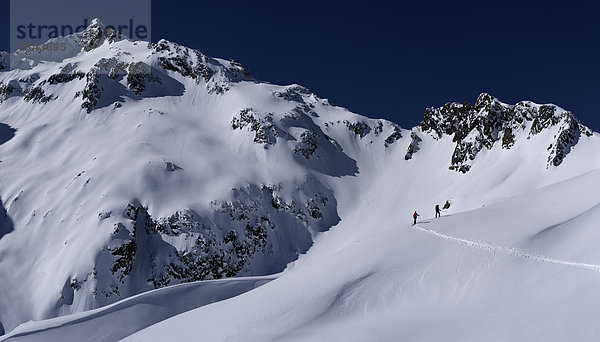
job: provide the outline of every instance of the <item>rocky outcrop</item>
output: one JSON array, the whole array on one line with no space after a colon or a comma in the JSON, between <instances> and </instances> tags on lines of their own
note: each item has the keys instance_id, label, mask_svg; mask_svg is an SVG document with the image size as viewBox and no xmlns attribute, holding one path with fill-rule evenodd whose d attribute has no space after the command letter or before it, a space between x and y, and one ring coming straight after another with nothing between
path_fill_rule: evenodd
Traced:
<instances>
[{"instance_id":1,"label":"rocky outcrop","mask_svg":"<svg viewBox=\"0 0 600 342\"><path fill-rule=\"evenodd\" d=\"M561 122L556 138L555 142L549 146L550 154L548 157L548 166L559 166L574 145L576 145L582 135L591 136L592 132L590 129L582 125L574 115L570 112L566 112L565 116Z\"/></svg>"},{"instance_id":2,"label":"rocky outcrop","mask_svg":"<svg viewBox=\"0 0 600 342\"><path fill-rule=\"evenodd\" d=\"M352 122L345 120L344 123L348 129L361 138L362 138L371 132L371 127L367 124L364 122L360 121L356 122Z\"/></svg>"},{"instance_id":3,"label":"rocky outcrop","mask_svg":"<svg viewBox=\"0 0 600 342\"><path fill-rule=\"evenodd\" d=\"M45 91L40 86L36 86L25 90L24 95L24 100L36 103L36 102L44 104L54 99L52 95L46 95Z\"/></svg>"},{"instance_id":4,"label":"rocky outcrop","mask_svg":"<svg viewBox=\"0 0 600 342\"><path fill-rule=\"evenodd\" d=\"M10 57L8 53L0 51L0 72L3 71L8 70L10 66L10 63L9 59Z\"/></svg>"},{"instance_id":5,"label":"rocky outcrop","mask_svg":"<svg viewBox=\"0 0 600 342\"><path fill-rule=\"evenodd\" d=\"M423 140L413 131L410 136L411 137L411 141L407 149L407 154L406 152L404 160L408 160L412 159L413 154L419 151L420 147L419 148L419 143Z\"/></svg>"},{"instance_id":6,"label":"rocky outcrop","mask_svg":"<svg viewBox=\"0 0 600 342\"><path fill-rule=\"evenodd\" d=\"M283 91L273 93L277 97L283 99L287 101L291 101L301 103L305 103L304 96L312 94L309 90L301 86L297 85L292 86L288 87Z\"/></svg>"},{"instance_id":7,"label":"rocky outcrop","mask_svg":"<svg viewBox=\"0 0 600 342\"><path fill-rule=\"evenodd\" d=\"M402 138L401 131L400 127L394 124L393 127L392 133L385 139L384 144L385 147L388 147L393 144L397 141Z\"/></svg>"},{"instance_id":8,"label":"rocky outcrop","mask_svg":"<svg viewBox=\"0 0 600 342\"><path fill-rule=\"evenodd\" d=\"M79 44L85 52L95 49L101 45L107 40L109 44L126 38L121 34L111 29L107 29L100 19L93 19L88 26L83 32L79 33Z\"/></svg>"},{"instance_id":9,"label":"rocky outcrop","mask_svg":"<svg viewBox=\"0 0 600 342\"><path fill-rule=\"evenodd\" d=\"M144 94L148 87L154 84L158 86L163 85L163 79L147 64L142 62L125 63L114 58L101 58L85 75L86 82L83 90L76 92L75 97L81 97L83 101L81 106L88 114L98 107L101 100L104 100L104 107L114 103L113 99L103 98L105 88L129 90L131 96L139 96ZM122 79L126 80L127 88L123 88L119 83ZM69 78L73 76L57 76L53 75L53 79ZM74 75L78 78L79 73L70 73L69 75Z\"/></svg>"},{"instance_id":10,"label":"rocky outcrop","mask_svg":"<svg viewBox=\"0 0 600 342\"><path fill-rule=\"evenodd\" d=\"M16 80L12 80L5 84L0 82L0 103L4 102L7 99L13 96L22 96L22 89L20 85Z\"/></svg>"},{"instance_id":11,"label":"rocky outcrop","mask_svg":"<svg viewBox=\"0 0 600 342\"><path fill-rule=\"evenodd\" d=\"M95 295L107 299L115 297L125 297L144 289L144 285L138 282L142 278L154 288L191 281L277 272L282 270L288 262L293 261L299 253L304 253L312 243L311 233L326 230L339 222L335 199L331 191L314 179L307 178L306 183L298 189L294 199L286 202L279 194L281 187L272 185L250 185L245 188L231 189L235 200L226 202L212 202L212 213L207 216L202 216L189 209L182 209L169 216L154 219L145 207L136 201L128 204L123 213L123 221L115 224L111 241L101 253L100 259L111 261L98 263L99 267L105 264L108 270L94 270L90 272L96 281ZM295 249L292 254L289 250L290 246Z\"/></svg>"},{"instance_id":12,"label":"rocky outcrop","mask_svg":"<svg viewBox=\"0 0 600 342\"><path fill-rule=\"evenodd\" d=\"M234 116L231 122L232 128L234 130L241 130L245 128L254 133L254 142L258 144L262 144L266 150L270 145L274 145L278 136L278 132L273 123L273 119L272 115L260 116L251 108L247 108L240 111L238 115Z\"/></svg>"},{"instance_id":13,"label":"rocky outcrop","mask_svg":"<svg viewBox=\"0 0 600 342\"><path fill-rule=\"evenodd\" d=\"M141 95L146 89L149 84L152 83L162 84L161 78L156 75L152 73L150 66L142 62L136 62L128 65L127 70L127 84L129 88L133 93L137 95Z\"/></svg>"},{"instance_id":14,"label":"rocky outcrop","mask_svg":"<svg viewBox=\"0 0 600 342\"><path fill-rule=\"evenodd\" d=\"M232 83L252 79L250 73L240 63L233 61L223 62L210 58L199 52L165 40L161 40L156 44L150 45L154 52L158 57L159 65L163 70L176 73L185 78L189 78L199 83L202 81L206 83L209 93L214 94L223 94L230 89Z\"/></svg>"},{"instance_id":15,"label":"rocky outcrop","mask_svg":"<svg viewBox=\"0 0 600 342\"><path fill-rule=\"evenodd\" d=\"M102 95L102 89L99 84L100 78L100 71L96 68L92 68L86 75L86 83L85 87L82 92L78 92L74 95L77 97L81 95L83 102L81 105L81 108L85 109L88 114L95 108Z\"/></svg>"},{"instance_id":16,"label":"rocky outcrop","mask_svg":"<svg viewBox=\"0 0 600 342\"><path fill-rule=\"evenodd\" d=\"M451 158L450 169L464 173L470 170L477 154L484 148L489 149L499 140L503 149L511 149L516 142L517 137L529 127L529 132L525 135L530 138L548 129L557 129L556 142L551 145L551 152L548 165L558 166L582 133L591 134L590 130L579 123L572 113L563 110L553 105L536 105L530 102L521 102L515 105L507 105L500 102L489 94L483 93L477 99L474 105L467 103L448 103L439 108L427 108L423 121L419 125L422 131L429 134L435 139L439 139L445 135L450 135L455 144L455 148Z\"/></svg>"},{"instance_id":17,"label":"rocky outcrop","mask_svg":"<svg viewBox=\"0 0 600 342\"><path fill-rule=\"evenodd\" d=\"M180 56L175 56L173 57L159 57L160 65L166 70L176 72L185 77L190 77L195 80L198 76L195 70ZM206 73L207 79L205 80L209 80L212 74L209 68Z\"/></svg>"},{"instance_id":18,"label":"rocky outcrop","mask_svg":"<svg viewBox=\"0 0 600 342\"><path fill-rule=\"evenodd\" d=\"M101 58L88 70L83 70L73 63L64 64L58 72L39 82L36 80L18 81L25 84L20 89L9 82L4 81L1 89L0 102L11 96L24 96L25 100L34 103L45 103L53 99L52 95L45 94L52 89L45 86L64 84L75 81L85 81L82 88L75 92L74 97L82 99L81 108L90 113L95 109L109 106L123 101L123 96L134 97L147 96L152 97L181 95L184 90L183 84L169 77L168 73L174 73L186 78L205 83L210 94L223 94L228 91L233 83L252 79L249 73L240 63L233 61L223 61L210 58L197 51L161 39L157 44L149 43L148 48L151 55L147 61L125 62L118 56ZM83 52L86 53L96 49L106 42L111 43L126 38L112 30L107 30L102 22L96 19L82 32L63 38L82 47ZM9 53L0 53L0 71L9 68ZM104 90L111 87L111 95L105 97ZM127 88L123 88L119 83L125 77Z\"/></svg>"},{"instance_id":19,"label":"rocky outcrop","mask_svg":"<svg viewBox=\"0 0 600 342\"><path fill-rule=\"evenodd\" d=\"M58 73L52 75L48 78L47 83L53 85L67 83L71 81L76 79L80 80L86 77L85 73L76 70L76 64L68 63L62 67Z\"/></svg>"},{"instance_id":20,"label":"rocky outcrop","mask_svg":"<svg viewBox=\"0 0 600 342\"><path fill-rule=\"evenodd\" d=\"M81 33L81 37L80 44L86 52L96 48L102 44L106 38L106 28L102 22L98 19L94 19L86 29Z\"/></svg>"},{"instance_id":21,"label":"rocky outcrop","mask_svg":"<svg viewBox=\"0 0 600 342\"><path fill-rule=\"evenodd\" d=\"M307 130L302 133L300 137L300 141L294 149L294 153L301 155L305 158L308 159L315 154L319 146L319 138L318 133L312 130Z\"/></svg>"}]
</instances>

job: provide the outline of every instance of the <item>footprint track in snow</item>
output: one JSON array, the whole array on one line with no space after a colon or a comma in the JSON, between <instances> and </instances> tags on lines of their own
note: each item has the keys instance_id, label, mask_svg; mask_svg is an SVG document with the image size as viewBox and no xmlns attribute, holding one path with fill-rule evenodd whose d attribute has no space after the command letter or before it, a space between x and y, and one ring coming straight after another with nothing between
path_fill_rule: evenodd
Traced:
<instances>
[{"instance_id":1,"label":"footprint track in snow","mask_svg":"<svg viewBox=\"0 0 600 342\"><path fill-rule=\"evenodd\" d=\"M562 265L600 272L600 265L581 263L555 259L546 257L512 247L494 244L484 241L464 239L443 234L434 230L421 227L418 225L413 225L412 228L444 240L456 242L476 248L499 252L510 255L526 259L528 259L540 262Z\"/></svg>"}]
</instances>

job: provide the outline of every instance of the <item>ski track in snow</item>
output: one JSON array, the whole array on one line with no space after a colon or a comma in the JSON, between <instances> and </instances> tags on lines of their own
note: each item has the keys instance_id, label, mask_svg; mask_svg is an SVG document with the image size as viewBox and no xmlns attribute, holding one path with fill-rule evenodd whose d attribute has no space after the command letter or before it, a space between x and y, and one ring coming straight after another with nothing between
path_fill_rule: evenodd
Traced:
<instances>
[{"instance_id":1,"label":"ski track in snow","mask_svg":"<svg viewBox=\"0 0 600 342\"><path fill-rule=\"evenodd\" d=\"M483 241L464 239L443 234L434 230L421 227L417 225L411 226L415 229L436 237L444 240L456 242L472 247L476 248L489 250L495 252L499 252L518 257L535 261L567 266L600 272L600 265L573 262L555 259L542 256L522 250L512 247L494 244Z\"/></svg>"}]
</instances>

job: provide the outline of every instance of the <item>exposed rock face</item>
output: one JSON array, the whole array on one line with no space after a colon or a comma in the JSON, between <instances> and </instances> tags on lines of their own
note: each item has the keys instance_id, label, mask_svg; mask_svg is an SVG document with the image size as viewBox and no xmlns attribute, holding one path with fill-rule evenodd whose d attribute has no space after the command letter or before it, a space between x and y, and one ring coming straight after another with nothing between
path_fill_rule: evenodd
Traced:
<instances>
[{"instance_id":1,"label":"exposed rock face","mask_svg":"<svg viewBox=\"0 0 600 342\"><path fill-rule=\"evenodd\" d=\"M274 92L274 96L281 98L287 101L292 101L302 103L304 102L304 95L310 95L311 93L309 90L301 86L296 85L289 87L284 91L282 92Z\"/></svg>"},{"instance_id":2,"label":"exposed rock face","mask_svg":"<svg viewBox=\"0 0 600 342\"><path fill-rule=\"evenodd\" d=\"M364 122L358 121L360 122L354 122L344 121L344 123L348 128L351 131L355 134L362 138L368 134L370 133L371 129L369 125L368 125Z\"/></svg>"},{"instance_id":3,"label":"exposed rock face","mask_svg":"<svg viewBox=\"0 0 600 342\"><path fill-rule=\"evenodd\" d=\"M86 110L88 114L95 108L102 94L102 89L99 85L100 78L101 74L97 68L92 68L86 75L86 85L84 89L81 94L83 101L81 107ZM74 97L78 97L80 93L78 91Z\"/></svg>"},{"instance_id":4,"label":"exposed rock face","mask_svg":"<svg viewBox=\"0 0 600 342\"><path fill-rule=\"evenodd\" d=\"M0 103L1 103L10 97L15 96L22 96L22 89L20 85L16 80L13 80L5 84L0 82Z\"/></svg>"},{"instance_id":5,"label":"exposed rock face","mask_svg":"<svg viewBox=\"0 0 600 342\"><path fill-rule=\"evenodd\" d=\"M66 65L62 67L59 73L50 76L47 81L49 84L54 85L63 83L67 83L76 79L80 80L86 77L85 73L76 70L76 65L71 63L67 63Z\"/></svg>"},{"instance_id":6,"label":"exposed rock face","mask_svg":"<svg viewBox=\"0 0 600 342\"><path fill-rule=\"evenodd\" d=\"M288 86L284 91L273 92L273 96L282 101L298 103L290 110L283 113L260 112L253 108L245 108L232 116L231 127L235 131L250 133L251 141L262 146L267 149L281 141L286 143L285 149L289 148L298 162L315 171L330 175L340 176L345 175L353 175L358 171L356 161L346 155L337 141L328 135L327 131L335 125L345 125L344 129L356 130L357 140L373 131L367 122L351 123L347 120L343 121L325 123L323 127L317 125L313 119L318 116L313 109L318 101L323 105L326 101L319 98L299 85ZM338 164L332 168L330 160L337 160Z\"/></svg>"},{"instance_id":7,"label":"exposed rock face","mask_svg":"<svg viewBox=\"0 0 600 342\"><path fill-rule=\"evenodd\" d=\"M80 44L86 52L92 50L96 48L102 44L106 38L106 28L102 22L98 19L94 19L86 29L81 34L81 39Z\"/></svg>"},{"instance_id":8,"label":"exposed rock face","mask_svg":"<svg viewBox=\"0 0 600 342\"><path fill-rule=\"evenodd\" d=\"M570 112L566 112L564 117L560 124L557 136L554 144L549 146L550 153L548 160L548 165L559 166L570 151L572 146L576 145L582 135L592 136L592 131L588 128L582 125L576 117Z\"/></svg>"},{"instance_id":9,"label":"exposed rock face","mask_svg":"<svg viewBox=\"0 0 600 342\"><path fill-rule=\"evenodd\" d=\"M272 115L267 115L263 117L259 117L252 108L248 108L241 110L239 114L233 118L231 123L233 130L240 130L246 127L252 132L254 132L254 143L262 144L266 150L271 145L275 145L278 134L273 124L273 119Z\"/></svg>"},{"instance_id":10,"label":"exposed rock face","mask_svg":"<svg viewBox=\"0 0 600 342\"><path fill-rule=\"evenodd\" d=\"M147 92L153 85L159 88L163 85L165 79L170 81L169 77L152 68L151 66L143 62L138 62L126 63L114 58L101 58L87 73L73 72L66 74L52 75L52 81L81 79L85 75L85 86L83 90L76 92L75 97L81 96L82 100L81 108L85 109L88 114L98 107L105 107L118 101L121 97L116 97L110 98L105 95L105 89L112 89L114 94L114 89L120 89L123 95L127 95L131 97L140 96L145 96ZM169 95L169 91L173 91L173 89L165 89L163 92L155 90L153 94L164 95ZM122 87L120 83L124 78L127 88Z\"/></svg>"},{"instance_id":11,"label":"exposed rock face","mask_svg":"<svg viewBox=\"0 0 600 342\"><path fill-rule=\"evenodd\" d=\"M548 165L558 166L582 133L590 135L591 131L577 120L572 113L563 110L553 105L536 105L530 102L521 102L515 105L507 105L500 102L489 94L483 93L478 98L474 105L467 103L448 103L439 108L427 108L423 122L419 126L422 131L428 133L435 139L439 139L444 135L451 135L456 146L451 159L450 169L464 173L469 171L476 156L483 148L491 149L497 141L501 141L502 148L509 149L514 145L518 136L529 128L528 138L532 137L547 129L558 129L559 133L555 144L551 145L551 153L548 159Z\"/></svg>"},{"instance_id":12,"label":"exposed rock face","mask_svg":"<svg viewBox=\"0 0 600 342\"><path fill-rule=\"evenodd\" d=\"M0 51L0 71L3 71L8 70L10 65L9 60L9 54L5 52Z\"/></svg>"},{"instance_id":13,"label":"exposed rock face","mask_svg":"<svg viewBox=\"0 0 600 342\"><path fill-rule=\"evenodd\" d=\"M145 279L154 288L185 282L208 279L217 279L246 274L260 274L279 271L299 254L305 252L311 244L311 233L325 230L339 222L336 202L332 192L314 179L307 178L306 183L297 192L297 199L287 202L279 196L280 187L271 185L250 185L243 189L232 189L235 200L228 202L212 202L213 212L208 216L201 216L187 208L177 211L170 216L156 219L152 218L147 209L138 202L128 204L123 213L123 220L115 225L111 241L98 258L109 262L98 262L109 270L95 269L89 272L95 279L94 292L100 301L105 301L114 296L127 296L138 291L140 284L130 279ZM295 246L295 251L292 255L282 246ZM252 260L262 266L253 266ZM79 287L88 280L78 282ZM106 218L105 213L101 213L100 218Z\"/></svg>"},{"instance_id":14,"label":"exposed rock face","mask_svg":"<svg viewBox=\"0 0 600 342\"><path fill-rule=\"evenodd\" d=\"M294 149L294 153L302 155L304 158L309 159L316 152L319 145L318 143L319 139L318 133L314 131L310 130L305 130L301 135L301 139Z\"/></svg>"},{"instance_id":15,"label":"exposed rock face","mask_svg":"<svg viewBox=\"0 0 600 342\"><path fill-rule=\"evenodd\" d=\"M24 100L27 101L42 103L46 103L52 100L54 98L50 95L46 95L44 91L40 86L36 86L28 89L25 92Z\"/></svg>"},{"instance_id":16,"label":"exposed rock face","mask_svg":"<svg viewBox=\"0 0 600 342\"><path fill-rule=\"evenodd\" d=\"M146 89L149 83L153 83L162 84L161 78L156 75L152 73L151 68L146 64L142 62L136 62L128 65L127 70L127 84L129 88L133 93L137 95L141 95Z\"/></svg>"},{"instance_id":17,"label":"exposed rock face","mask_svg":"<svg viewBox=\"0 0 600 342\"><path fill-rule=\"evenodd\" d=\"M252 80L250 73L239 63L234 61L222 62L212 59L197 51L165 40L161 40L156 44L149 44L158 58L159 64L163 70L176 73L184 77L192 79L199 83L203 81L207 86L209 93L222 94L229 90L232 83L238 82L244 80Z\"/></svg>"},{"instance_id":18,"label":"exposed rock face","mask_svg":"<svg viewBox=\"0 0 600 342\"><path fill-rule=\"evenodd\" d=\"M412 159L413 154L419 151L420 147L419 148L419 144L422 140L414 131L412 132L411 133L411 141L407 149L407 152L405 156L405 160L408 160Z\"/></svg>"},{"instance_id":19,"label":"exposed rock face","mask_svg":"<svg viewBox=\"0 0 600 342\"><path fill-rule=\"evenodd\" d=\"M398 140L402 138L400 127L393 125L393 131L386 139L384 143L385 147L388 147L394 143Z\"/></svg>"}]
</instances>

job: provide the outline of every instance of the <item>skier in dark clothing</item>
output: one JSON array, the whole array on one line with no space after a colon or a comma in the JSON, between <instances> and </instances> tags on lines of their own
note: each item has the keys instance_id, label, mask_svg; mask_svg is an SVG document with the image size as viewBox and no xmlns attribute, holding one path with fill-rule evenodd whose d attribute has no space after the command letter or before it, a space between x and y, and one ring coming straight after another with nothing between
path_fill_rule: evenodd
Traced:
<instances>
[{"instance_id":1,"label":"skier in dark clothing","mask_svg":"<svg viewBox=\"0 0 600 342\"><path fill-rule=\"evenodd\" d=\"M413 215L414 222L413 225L416 225L417 221L417 217L420 216L416 211L415 211Z\"/></svg>"},{"instance_id":2,"label":"skier in dark clothing","mask_svg":"<svg viewBox=\"0 0 600 342\"><path fill-rule=\"evenodd\" d=\"M435 216L436 218L441 216L441 213L439 205L436 204L435 209L435 213L436 211Z\"/></svg>"},{"instance_id":3,"label":"skier in dark clothing","mask_svg":"<svg viewBox=\"0 0 600 342\"><path fill-rule=\"evenodd\" d=\"M444 210L446 210L450 208L451 204L449 201L450 200L447 200L443 207Z\"/></svg>"}]
</instances>

